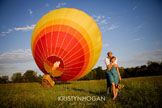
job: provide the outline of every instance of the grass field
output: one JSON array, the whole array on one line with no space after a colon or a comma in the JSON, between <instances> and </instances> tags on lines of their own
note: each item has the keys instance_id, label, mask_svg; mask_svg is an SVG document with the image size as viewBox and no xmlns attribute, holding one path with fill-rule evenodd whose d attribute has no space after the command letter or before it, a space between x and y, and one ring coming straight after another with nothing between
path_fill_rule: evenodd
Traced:
<instances>
[{"instance_id":1,"label":"grass field","mask_svg":"<svg viewBox=\"0 0 162 108\"><path fill-rule=\"evenodd\" d=\"M6 107L21 108L51 108L89 108L93 107L102 108L121 108L130 107L145 108L150 107L157 108L162 107L162 95L162 76L156 76L152 77L143 77L133 78L123 79L122 82L125 86L120 92L118 97L114 102L111 98L111 96L106 96L106 82L105 80L101 80L79 81L75 81L71 82L68 84L58 84L54 86L54 87L50 89L46 89L42 87L39 83L30 83L4 84L0 84L0 108ZM106 101L58 101L58 96L104 96L106 97Z\"/></svg>"}]
</instances>

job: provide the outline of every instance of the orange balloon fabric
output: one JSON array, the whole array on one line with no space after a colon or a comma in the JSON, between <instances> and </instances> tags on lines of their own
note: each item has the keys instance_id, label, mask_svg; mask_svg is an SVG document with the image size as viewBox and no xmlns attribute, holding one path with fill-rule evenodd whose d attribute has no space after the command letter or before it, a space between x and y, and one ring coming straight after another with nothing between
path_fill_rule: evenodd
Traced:
<instances>
[{"instance_id":1,"label":"orange balloon fabric","mask_svg":"<svg viewBox=\"0 0 162 108\"><path fill-rule=\"evenodd\" d=\"M82 77L88 73L96 63L100 55L102 47L102 38L100 30L98 26L94 20L89 15L82 11L77 9L71 8L62 8L60 9L54 10L46 14L38 21L32 34L32 39L31 43L32 53L35 61L40 70L45 74L51 72L52 70L53 63L57 61L60 61L60 65L58 69L54 71L55 75L56 79L55 80L67 81L72 80L76 80Z\"/></svg>"}]
</instances>

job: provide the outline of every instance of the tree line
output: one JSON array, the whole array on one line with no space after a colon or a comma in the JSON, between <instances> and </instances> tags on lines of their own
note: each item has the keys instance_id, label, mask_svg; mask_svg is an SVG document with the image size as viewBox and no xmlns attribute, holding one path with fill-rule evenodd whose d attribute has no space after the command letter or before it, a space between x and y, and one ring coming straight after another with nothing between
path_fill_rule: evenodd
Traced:
<instances>
[{"instance_id":1,"label":"tree line","mask_svg":"<svg viewBox=\"0 0 162 108\"><path fill-rule=\"evenodd\" d=\"M1 76L0 79L0 83L12 83L10 82L14 83L18 83L33 82L41 82L42 76L41 75L37 75L37 72L36 72L32 70L28 70L23 74L20 72L13 73L12 78L11 76L11 81L9 81L9 77L7 76Z\"/></svg>"},{"instance_id":2,"label":"tree line","mask_svg":"<svg viewBox=\"0 0 162 108\"><path fill-rule=\"evenodd\" d=\"M162 75L162 62L156 62L150 61L146 64L148 65L144 65L135 67L126 68L122 67L119 67L120 75L121 73L122 78L136 77L143 76L153 76ZM20 72L14 73L11 78L12 81L9 81L9 77L7 76L1 76L0 79L0 83L10 83L8 82L16 83L33 82L41 82L42 78L42 76L41 75L37 75L37 72L36 72L32 70L28 70L23 74ZM102 69L103 68L99 66L99 67L92 69L87 75L80 79L78 80L94 80L105 79L105 76L106 70Z\"/></svg>"},{"instance_id":3,"label":"tree line","mask_svg":"<svg viewBox=\"0 0 162 108\"><path fill-rule=\"evenodd\" d=\"M128 68L120 67L119 68L120 73L122 78L136 77L145 76L153 76L162 75L162 62L158 62L148 61L147 65L145 65L133 67ZM89 74L80 79L81 80L91 80L98 79L96 80L101 79L105 79L105 74L107 70L106 69L104 70L103 71L102 67L99 67L95 68L92 70L91 71Z\"/></svg>"}]
</instances>

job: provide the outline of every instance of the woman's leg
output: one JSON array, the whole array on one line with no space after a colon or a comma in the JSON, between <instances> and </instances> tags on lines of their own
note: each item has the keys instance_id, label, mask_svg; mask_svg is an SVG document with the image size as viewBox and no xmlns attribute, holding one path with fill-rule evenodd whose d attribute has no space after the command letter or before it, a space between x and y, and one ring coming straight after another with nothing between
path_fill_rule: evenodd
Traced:
<instances>
[{"instance_id":1,"label":"woman's leg","mask_svg":"<svg viewBox=\"0 0 162 108\"><path fill-rule=\"evenodd\" d=\"M112 85L113 97L113 101L116 97L116 88L114 83L113 81Z\"/></svg>"},{"instance_id":2,"label":"woman's leg","mask_svg":"<svg viewBox=\"0 0 162 108\"><path fill-rule=\"evenodd\" d=\"M119 89L118 90L118 86L115 87L116 91L116 97L117 97Z\"/></svg>"},{"instance_id":3,"label":"woman's leg","mask_svg":"<svg viewBox=\"0 0 162 108\"><path fill-rule=\"evenodd\" d=\"M117 76L115 80L115 85L116 93L116 97L117 97L119 89L118 86L119 81L119 77Z\"/></svg>"}]
</instances>

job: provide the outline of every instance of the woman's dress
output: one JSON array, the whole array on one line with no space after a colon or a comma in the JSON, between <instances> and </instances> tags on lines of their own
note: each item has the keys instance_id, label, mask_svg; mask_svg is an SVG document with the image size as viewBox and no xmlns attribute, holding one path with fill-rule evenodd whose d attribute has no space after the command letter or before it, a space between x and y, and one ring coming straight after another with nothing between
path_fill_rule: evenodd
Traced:
<instances>
[{"instance_id":1,"label":"woman's dress","mask_svg":"<svg viewBox=\"0 0 162 108\"><path fill-rule=\"evenodd\" d=\"M109 70L107 70L106 74L107 74L106 78L107 76L107 80L109 80L109 83L112 84L113 82L117 85L119 82L119 78L118 73L116 67L112 66L113 67Z\"/></svg>"}]
</instances>

